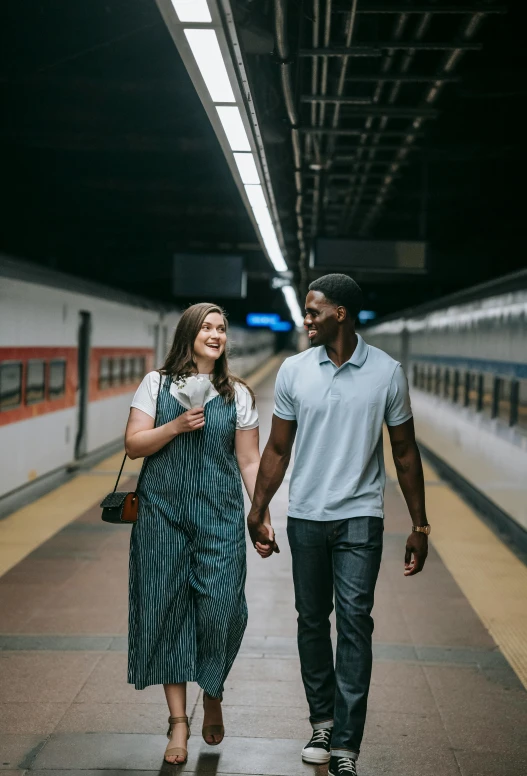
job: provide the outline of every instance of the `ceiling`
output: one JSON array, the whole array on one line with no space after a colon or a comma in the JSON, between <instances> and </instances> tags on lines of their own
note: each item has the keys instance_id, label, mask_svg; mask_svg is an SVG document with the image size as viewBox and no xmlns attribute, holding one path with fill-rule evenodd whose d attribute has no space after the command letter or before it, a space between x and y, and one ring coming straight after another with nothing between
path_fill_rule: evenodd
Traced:
<instances>
[{"instance_id":1,"label":"ceiling","mask_svg":"<svg viewBox=\"0 0 527 776\"><path fill-rule=\"evenodd\" d=\"M424 240L428 242L428 272L425 276L356 274L367 295L368 305L382 315L448 293L526 266L524 220L521 192L527 171L525 147L518 106L527 86L527 60L523 38L522 4L518 2L449 2L442 0L323 0L256 2L237 0L238 23L246 30L246 54L262 125L267 129L268 159L290 254L296 253L306 283L317 274L307 266L312 241L316 236L371 239ZM257 49L265 34L273 39L273 55Z\"/></svg>"},{"instance_id":2,"label":"ceiling","mask_svg":"<svg viewBox=\"0 0 527 776\"><path fill-rule=\"evenodd\" d=\"M275 311L289 317L282 293L270 289L271 268L260 247L210 123L153 0L93 0L83 4L62 0L53 3L18 0L9 4L8 24L2 29L1 98L7 118L0 127L4 200L0 251L165 301L173 300L171 281L173 253L181 252L242 254L249 274L247 300L223 300L233 320L242 320L247 310ZM202 300L176 299L180 303Z\"/></svg>"},{"instance_id":3,"label":"ceiling","mask_svg":"<svg viewBox=\"0 0 527 776\"><path fill-rule=\"evenodd\" d=\"M300 290L312 275L306 265L313 236L428 240L429 272L424 276L361 278L370 307L382 315L526 266L521 192L527 158L517 108L525 89L527 64L523 46L520 4L421 2L318 0L237 0L232 3L255 99L290 266ZM173 297L170 282L172 255L177 252L242 253L250 276L246 301L224 301L234 319L241 320L248 310L287 312L281 293L270 289L271 268L262 251L209 121L153 0L94 0L83 4L64 1L9 0L2 30L0 84L5 119L0 128L4 197L0 251L166 301Z\"/></svg>"}]
</instances>

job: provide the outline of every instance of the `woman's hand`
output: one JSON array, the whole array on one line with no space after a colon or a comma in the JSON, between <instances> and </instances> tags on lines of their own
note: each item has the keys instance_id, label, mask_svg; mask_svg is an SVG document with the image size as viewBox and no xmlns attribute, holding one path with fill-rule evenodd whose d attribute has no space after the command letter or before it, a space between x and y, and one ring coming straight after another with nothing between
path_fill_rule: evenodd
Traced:
<instances>
[{"instance_id":1,"label":"woman's hand","mask_svg":"<svg viewBox=\"0 0 527 776\"><path fill-rule=\"evenodd\" d=\"M204 427L205 423L204 414L204 408L200 407L201 408L194 408L181 415L173 421L175 431L177 435L194 431Z\"/></svg>"},{"instance_id":2,"label":"woman's hand","mask_svg":"<svg viewBox=\"0 0 527 776\"><path fill-rule=\"evenodd\" d=\"M261 526L261 533L269 539L269 544L257 541L253 544L258 554L264 559L270 557L274 552L279 553L280 551L278 546L276 543L274 530L271 524L268 512Z\"/></svg>"}]
</instances>

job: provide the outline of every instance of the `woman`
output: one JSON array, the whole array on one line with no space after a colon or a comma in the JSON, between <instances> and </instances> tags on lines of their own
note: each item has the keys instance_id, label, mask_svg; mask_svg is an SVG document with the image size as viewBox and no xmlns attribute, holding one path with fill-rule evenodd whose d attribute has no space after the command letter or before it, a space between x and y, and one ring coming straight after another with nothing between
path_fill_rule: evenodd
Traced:
<instances>
[{"instance_id":1,"label":"woman","mask_svg":"<svg viewBox=\"0 0 527 776\"><path fill-rule=\"evenodd\" d=\"M139 690L153 684L163 684L170 713L166 762L185 763L187 756L186 741L190 734L186 712L186 681L197 681L204 692L203 739L212 746L221 742L224 734L221 706L223 685L239 649L247 621L247 609L245 597L246 553L242 480L251 500L260 461L258 419L252 392L244 382L229 372L226 353L227 324L221 307L203 302L187 309L179 321L170 352L161 371L147 374L134 397L126 432L126 451L131 458L146 457L140 482L140 512L131 537L130 562L129 679ZM203 408L189 408L184 381L196 382L192 374L212 380ZM267 545L256 546L261 557L268 557L272 551Z\"/></svg>"}]
</instances>

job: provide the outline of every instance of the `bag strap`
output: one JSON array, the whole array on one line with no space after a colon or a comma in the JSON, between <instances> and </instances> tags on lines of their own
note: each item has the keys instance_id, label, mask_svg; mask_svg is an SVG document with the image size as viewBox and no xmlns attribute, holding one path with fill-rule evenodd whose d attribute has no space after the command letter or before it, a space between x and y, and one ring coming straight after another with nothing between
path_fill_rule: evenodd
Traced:
<instances>
[{"instance_id":1,"label":"bag strap","mask_svg":"<svg viewBox=\"0 0 527 776\"><path fill-rule=\"evenodd\" d=\"M159 398L163 384L163 377L160 373L160 381L158 393L156 399L156 409L154 423L154 429L157 423L158 413ZM127 458L127 454L125 453L117 478L113 492L115 493L117 489L125 464ZM141 469L137 484L137 487L139 487L139 483L143 475L149 456L145 460Z\"/></svg>"},{"instance_id":2,"label":"bag strap","mask_svg":"<svg viewBox=\"0 0 527 776\"><path fill-rule=\"evenodd\" d=\"M125 453L119 472L117 478L113 492L115 493L117 489L122 473L127 457L127 454Z\"/></svg>"}]
</instances>

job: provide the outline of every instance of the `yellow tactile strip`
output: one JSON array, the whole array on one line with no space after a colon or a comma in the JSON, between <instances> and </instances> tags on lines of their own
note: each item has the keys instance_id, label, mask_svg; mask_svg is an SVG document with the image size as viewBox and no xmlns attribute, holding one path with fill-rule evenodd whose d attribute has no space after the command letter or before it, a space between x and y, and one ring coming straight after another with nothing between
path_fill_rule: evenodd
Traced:
<instances>
[{"instance_id":1,"label":"yellow tactile strip","mask_svg":"<svg viewBox=\"0 0 527 776\"><path fill-rule=\"evenodd\" d=\"M0 522L0 577L30 553L60 530L76 519L106 495L115 485L115 472L120 469L124 452L120 451L99 463L92 469L100 475L96 478L86 474L80 474L72 480L26 506L14 512ZM264 365L250 375L247 379L254 387L278 368L283 358L280 354L268 360ZM124 475L139 471L143 459L133 461L127 460Z\"/></svg>"},{"instance_id":2,"label":"yellow tactile strip","mask_svg":"<svg viewBox=\"0 0 527 776\"><path fill-rule=\"evenodd\" d=\"M477 516L475 512L446 484L441 482L434 470L425 463L425 479L437 485L426 492L428 518L432 526L431 542L469 602L527 689L527 568ZM385 437L385 454L387 474L391 479L396 480L396 473L388 443Z\"/></svg>"},{"instance_id":3,"label":"yellow tactile strip","mask_svg":"<svg viewBox=\"0 0 527 776\"><path fill-rule=\"evenodd\" d=\"M113 489L115 479L114 475L102 476L95 479L91 476L79 475L74 479L17 511L0 521L0 577L44 542L91 507L100 498Z\"/></svg>"}]
</instances>

